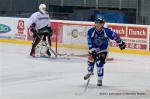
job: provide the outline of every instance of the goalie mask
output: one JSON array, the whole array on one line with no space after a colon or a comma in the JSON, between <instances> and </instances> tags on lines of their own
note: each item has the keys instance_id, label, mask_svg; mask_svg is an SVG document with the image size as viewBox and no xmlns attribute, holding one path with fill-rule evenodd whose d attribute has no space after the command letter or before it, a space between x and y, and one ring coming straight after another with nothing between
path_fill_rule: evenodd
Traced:
<instances>
[{"instance_id":1,"label":"goalie mask","mask_svg":"<svg viewBox=\"0 0 150 99\"><path fill-rule=\"evenodd\" d=\"M46 5L44 4L40 4L39 7L39 11L43 13L47 12L46 11Z\"/></svg>"}]
</instances>

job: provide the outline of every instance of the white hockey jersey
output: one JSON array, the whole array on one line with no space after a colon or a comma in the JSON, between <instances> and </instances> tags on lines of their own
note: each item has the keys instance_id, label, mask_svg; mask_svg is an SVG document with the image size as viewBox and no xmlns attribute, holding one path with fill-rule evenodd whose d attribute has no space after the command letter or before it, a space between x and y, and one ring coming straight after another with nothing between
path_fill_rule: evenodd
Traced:
<instances>
[{"instance_id":1,"label":"white hockey jersey","mask_svg":"<svg viewBox=\"0 0 150 99\"><path fill-rule=\"evenodd\" d=\"M40 29L48 25L50 26L50 18L48 13L45 13L43 14L39 12L34 12L36 13L33 13L29 19L29 25L27 26L29 26L33 23L37 24L36 25L36 29Z\"/></svg>"}]
</instances>

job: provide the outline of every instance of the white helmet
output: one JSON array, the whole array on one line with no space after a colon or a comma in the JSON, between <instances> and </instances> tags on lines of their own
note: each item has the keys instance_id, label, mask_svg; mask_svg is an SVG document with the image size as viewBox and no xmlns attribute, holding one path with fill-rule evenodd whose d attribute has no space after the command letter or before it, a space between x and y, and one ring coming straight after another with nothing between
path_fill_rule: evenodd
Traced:
<instances>
[{"instance_id":1,"label":"white helmet","mask_svg":"<svg viewBox=\"0 0 150 99\"><path fill-rule=\"evenodd\" d=\"M40 4L39 7L39 11L43 13L47 12L46 11L46 5L44 4Z\"/></svg>"}]
</instances>

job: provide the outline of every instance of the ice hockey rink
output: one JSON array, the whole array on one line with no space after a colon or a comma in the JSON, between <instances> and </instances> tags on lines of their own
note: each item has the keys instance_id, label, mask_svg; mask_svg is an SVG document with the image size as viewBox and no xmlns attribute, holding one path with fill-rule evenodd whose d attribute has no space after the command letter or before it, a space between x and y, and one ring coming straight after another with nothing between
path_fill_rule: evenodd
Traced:
<instances>
[{"instance_id":1,"label":"ice hockey rink","mask_svg":"<svg viewBox=\"0 0 150 99\"><path fill-rule=\"evenodd\" d=\"M150 56L135 55L122 53L110 53L110 56L114 58L114 60L110 61L105 64L105 71L103 83L103 87L96 87L97 81L96 69L95 74L91 79L90 83L86 91L84 92L85 87L87 81L83 81L83 76L87 73L86 70L87 67L86 58L72 57L71 56L69 60L60 58L61 59L37 58L33 58L29 56L29 52L32 45L24 45L5 43L0 43L0 99L150 99Z\"/></svg>"}]
</instances>

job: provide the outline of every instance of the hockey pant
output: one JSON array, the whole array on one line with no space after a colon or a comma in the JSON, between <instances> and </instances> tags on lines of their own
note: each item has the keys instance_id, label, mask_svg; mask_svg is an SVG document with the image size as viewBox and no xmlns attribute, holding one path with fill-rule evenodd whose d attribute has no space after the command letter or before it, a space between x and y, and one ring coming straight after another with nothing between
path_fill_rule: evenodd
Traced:
<instances>
[{"instance_id":1,"label":"hockey pant","mask_svg":"<svg viewBox=\"0 0 150 99\"><path fill-rule=\"evenodd\" d=\"M94 69L94 66L96 63L97 69L98 80L102 80L103 79L104 71L104 67L105 61L98 60L96 61L94 60L91 54L89 54L88 57L88 73L92 73ZM107 56L107 52L105 53L106 52L103 53L102 51L102 55ZM106 57L105 58L106 60Z\"/></svg>"}]
</instances>

